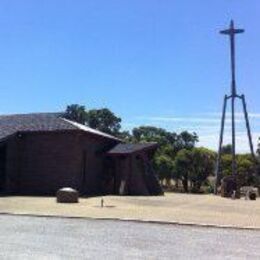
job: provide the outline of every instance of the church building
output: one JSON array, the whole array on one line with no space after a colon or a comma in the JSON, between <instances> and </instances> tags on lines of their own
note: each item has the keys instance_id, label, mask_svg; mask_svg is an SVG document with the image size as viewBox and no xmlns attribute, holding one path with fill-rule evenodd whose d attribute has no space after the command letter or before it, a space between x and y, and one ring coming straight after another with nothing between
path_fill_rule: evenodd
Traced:
<instances>
[{"instance_id":1,"label":"church building","mask_svg":"<svg viewBox=\"0 0 260 260\"><path fill-rule=\"evenodd\" d=\"M158 195L163 193L151 164L151 160L157 148L157 144L153 143L126 144L121 140L111 135L96 130L81 124L63 118L61 113L37 113L33 114L9 115L0 116L0 194L50 195L54 195L61 187L71 187L79 191L81 195L117 194L122 195Z\"/></svg>"}]
</instances>

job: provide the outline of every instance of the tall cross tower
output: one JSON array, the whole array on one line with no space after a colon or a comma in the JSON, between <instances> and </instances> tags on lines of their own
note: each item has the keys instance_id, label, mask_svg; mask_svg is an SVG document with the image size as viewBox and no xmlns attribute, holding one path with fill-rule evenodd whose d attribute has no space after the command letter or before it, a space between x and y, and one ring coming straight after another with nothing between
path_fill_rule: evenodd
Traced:
<instances>
[{"instance_id":1,"label":"tall cross tower","mask_svg":"<svg viewBox=\"0 0 260 260\"><path fill-rule=\"evenodd\" d=\"M238 95L236 90L235 59L235 38L236 34L240 34L245 31L242 29L235 29L233 20L232 19L229 29L224 30L219 33L229 36L230 41L231 59L231 95L224 95L224 102L222 116L220 133L218 153L216 167L216 178L215 195L217 192L217 187L218 187L221 175L220 169L221 159L221 154L223 139L225 120L227 100L231 100L231 111L232 133L232 175L235 179L237 173L236 156L236 151L235 128L235 100L238 99L242 101L244 115L246 123L247 132L249 143L250 150L252 155L255 161L255 157L250 127L245 98L244 94Z\"/></svg>"}]
</instances>

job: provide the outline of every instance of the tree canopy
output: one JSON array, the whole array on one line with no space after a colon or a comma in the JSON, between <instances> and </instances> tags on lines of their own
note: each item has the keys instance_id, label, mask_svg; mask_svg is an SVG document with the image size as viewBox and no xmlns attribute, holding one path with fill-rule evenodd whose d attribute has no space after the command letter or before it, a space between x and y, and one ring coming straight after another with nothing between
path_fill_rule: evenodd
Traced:
<instances>
[{"instance_id":1,"label":"tree canopy","mask_svg":"<svg viewBox=\"0 0 260 260\"><path fill-rule=\"evenodd\" d=\"M120 131L121 125L121 118L116 116L114 113L107 108L96 109L86 110L85 106L76 104L71 104L73 105L68 105L64 114L65 118L79 123L88 125L90 127L112 135L118 135Z\"/></svg>"},{"instance_id":2,"label":"tree canopy","mask_svg":"<svg viewBox=\"0 0 260 260\"><path fill-rule=\"evenodd\" d=\"M70 104L72 105L68 105L64 114L64 117L68 119L79 123L84 124L86 123L87 115L86 111L85 106L76 104Z\"/></svg>"},{"instance_id":3,"label":"tree canopy","mask_svg":"<svg viewBox=\"0 0 260 260\"><path fill-rule=\"evenodd\" d=\"M207 180L208 176L212 175L213 173L215 162L215 153L208 149L204 148L195 148L189 149L191 150L185 149L180 150L177 154L174 161L174 171L178 173L178 178L182 181L184 189L187 192L189 189L188 184L188 180L190 183L190 190L194 192L198 192L202 184Z\"/></svg>"},{"instance_id":4,"label":"tree canopy","mask_svg":"<svg viewBox=\"0 0 260 260\"><path fill-rule=\"evenodd\" d=\"M91 127L110 134L116 135L119 133L121 126L121 118L117 117L113 112L106 108L101 108L103 109L93 109L88 111L87 114L87 124Z\"/></svg>"},{"instance_id":5,"label":"tree canopy","mask_svg":"<svg viewBox=\"0 0 260 260\"><path fill-rule=\"evenodd\" d=\"M154 160L155 165L155 169L157 172L159 178L161 182L164 180L165 180L169 183L172 178L173 170L173 161L170 157L165 154L159 154L159 155L155 157L155 162Z\"/></svg>"},{"instance_id":6,"label":"tree canopy","mask_svg":"<svg viewBox=\"0 0 260 260\"><path fill-rule=\"evenodd\" d=\"M237 172L238 174L240 179L241 185L249 185L252 181L255 170L255 163L254 158L250 155L252 154L238 154L237 156L236 154ZM224 176L231 175L232 173L232 155L230 154L223 154L221 160L221 171L223 175Z\"/></svg>"},{"instance_id":7,"label":"tree canopy","mask_svg":"<svg viewBox=\"0 0 260 260\"><path fill-rule=\"evenodd\" d=\"M172 147L176 152L184 148L190 149L193 148L198 141L198 137L196 133L190 133L186 131L182 132L178 134L174 132L170 132L164 129L152 126L141 126L133 129L132 134L133 132L133 141L138 142L144 141L149 142L157 142L159 145L164 146L172 146Z\"/></svg>"},{"instance_id":8,"label":"tree canopy","mask_svg":"<svg viewBox=\"0 0 260 260\"><path fill-rule=\"evenodd\" d=\"M227 144L227 145L222 146L221 153L224 154L232 154L232 145L231 144Z\"/></svg>"}]
</instances>

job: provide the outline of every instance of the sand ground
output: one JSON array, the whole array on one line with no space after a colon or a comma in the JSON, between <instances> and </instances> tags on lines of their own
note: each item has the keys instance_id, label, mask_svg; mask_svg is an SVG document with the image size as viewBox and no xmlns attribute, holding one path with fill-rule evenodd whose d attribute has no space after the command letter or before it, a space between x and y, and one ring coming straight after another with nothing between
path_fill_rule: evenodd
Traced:
<instances>
[{"instance_id":1,"label":"sand ground","mask_svg":"<svg viewBox=\"0 0 260 260\"><path fill-rule=\"evenodd\" d=\"M15 196L0 197L0 213L40 215L72 217L79 217L117 219L125 219L149 221L156 221L178 223L190 223L204 225L209 225L228 226L246 228L255 228L260 229L260 197L255 201L249 201L242 198L238 200L233 200L211 195L195 195L187 194L167 193L163 196L150 197L138 196L104 196L104 207L101 209L101 197L81 198L78 204L64 204L56 203L55 197L37 197Z\"/></svg>"}]
</instances>

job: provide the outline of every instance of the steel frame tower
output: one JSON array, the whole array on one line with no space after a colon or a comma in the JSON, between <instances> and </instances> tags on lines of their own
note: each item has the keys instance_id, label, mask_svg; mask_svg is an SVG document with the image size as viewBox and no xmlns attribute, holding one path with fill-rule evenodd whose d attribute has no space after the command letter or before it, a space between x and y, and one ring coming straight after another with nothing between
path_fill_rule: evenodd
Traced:
<instances>
[{"instance_id":1,"label":"steel frame tower","mask_svg":"<svg viewBox=\"0 0 260 260\"><path fill-rule=\"evenodd\" d=\"M216 165L216 175L215 194L217 194L217 189L220 181L220 177L221 173L220 170L221 158L221 154L223 139L225 122L227 101L230 99L231 101L231 111L232 133L232 175L235 179L237 173L236 170L237 167L236 162L236 151L235 128L235 100L238 99L242 101L244 115L246 123L247 132L249 143L250 150L254 160L256 160L254 152L253 144L248 116L246 103L244 94L238 96L236 89L235 65L235 38L236 34L244 33L244 29L235 29L233 19L231 21L229 29L224 30L219 32L222 34L228 35L230 39L231 61L231 74L232 78L231 85L231 95L224 95L224 101L222 114L220 134L219 142L219 146Z\"/></svg>"}]
</instances>

